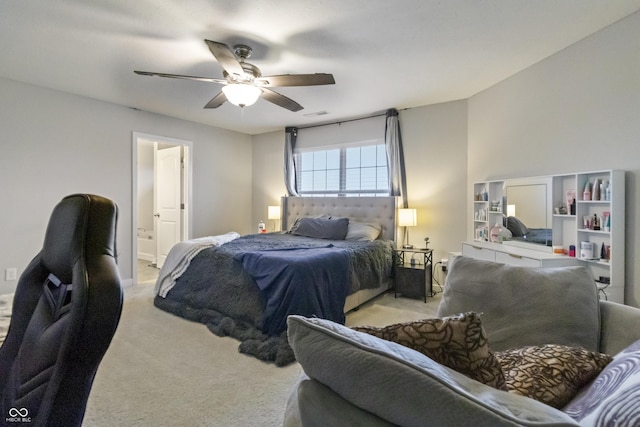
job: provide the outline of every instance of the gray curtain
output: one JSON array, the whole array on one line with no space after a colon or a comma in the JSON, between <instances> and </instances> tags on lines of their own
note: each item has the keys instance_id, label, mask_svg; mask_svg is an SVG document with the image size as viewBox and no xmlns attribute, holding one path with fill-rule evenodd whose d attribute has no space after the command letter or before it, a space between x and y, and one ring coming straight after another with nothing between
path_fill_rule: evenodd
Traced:
<instances>
[{"instance_id":1,"label":"gray curtain","mask_svg":"<svg viewBox=\"0 0 640 427\"><path fill-rule=\"evenodd\" d=\"M390 194L393 196L401 196L401 207L408 208L404 158L398 111L394 108L386 111L385 142L389 173L389 178Z\"/></svg>"},{"instance_id":2,"label":"gray curtain","mask_svg":"<svg viewBox=\"0 0 640 427\"><path fill-rule=\"evenodd\" d=\"M295 127L286 127L285 132L284 166L284 175L288 196L298 196L296 181L296 176L294 156L294 152L297 136L298 129Z\"/></svg>"}]
</instances>

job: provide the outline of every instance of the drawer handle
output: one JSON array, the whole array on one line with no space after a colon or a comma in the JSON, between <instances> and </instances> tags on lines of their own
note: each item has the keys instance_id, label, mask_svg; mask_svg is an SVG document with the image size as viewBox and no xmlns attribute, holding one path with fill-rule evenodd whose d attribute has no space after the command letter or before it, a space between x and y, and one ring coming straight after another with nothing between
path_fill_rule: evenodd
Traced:
<instances>
[{"instance_id":1,"label":"drawer handle","mask_svg":"<svg viewBox=\"0 0 640 427\"><path fill-rule=\"evenodd\" d=\"M507 254L511 257L518 259L522 259L522 256L511 254Z\"/></svg>"},{"instance_id":2,"label":"drawer handle","mask_svg":"<svg viewBox=\"0 0 640 427\"><path fill-rule=\"evenodd\" d=\"M479 250L483 250L484 248L473 245L472 246L473 248Z\"/></svg>"}]
</instances>

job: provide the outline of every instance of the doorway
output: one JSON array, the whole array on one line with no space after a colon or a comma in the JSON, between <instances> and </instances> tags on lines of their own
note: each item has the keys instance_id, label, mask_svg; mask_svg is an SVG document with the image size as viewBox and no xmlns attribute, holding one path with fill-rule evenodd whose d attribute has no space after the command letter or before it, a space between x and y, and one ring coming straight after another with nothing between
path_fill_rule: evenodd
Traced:
<instances>
[{"instance_id":1,"label":"doorway","mask_svg":"<svg viewBox=\"0 0 640 427\"><path fill-rule=\"evenodd\" d=\"M133 283L155 283L160 268L173 244L189 239L191 235L191 212L190 208L191 186L192 142L165 137L134 132L132 137L133 153L133 181L132 250L133 258L132 269Z\"/></svg>"}]
</instances>

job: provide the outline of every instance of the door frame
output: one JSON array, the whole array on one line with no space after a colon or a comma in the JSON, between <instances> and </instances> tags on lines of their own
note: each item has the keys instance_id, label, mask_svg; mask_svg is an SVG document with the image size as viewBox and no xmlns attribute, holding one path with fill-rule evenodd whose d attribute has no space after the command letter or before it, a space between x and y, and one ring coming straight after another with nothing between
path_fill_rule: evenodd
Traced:
<instances>
[{"instance_id":1,"label":"door frame","mask_svg":"<svg viewBox=\"0 0 640 427\"><path fill-rule=\"evenodd\" d=\"M192 202L192 183L193 145L192 141L132 131L132 219L131 223L132 231L132 263L131 268L133 285L137 285L138 279L137 257L138 247L137 243L138 207L138 144L141 139L163 144L179 145L187 148L184 156L183 179L184 208L182 229L185 240L191 238L192 234L192 223L193 213L191 208Z\"/></svg>"}]
</instances>

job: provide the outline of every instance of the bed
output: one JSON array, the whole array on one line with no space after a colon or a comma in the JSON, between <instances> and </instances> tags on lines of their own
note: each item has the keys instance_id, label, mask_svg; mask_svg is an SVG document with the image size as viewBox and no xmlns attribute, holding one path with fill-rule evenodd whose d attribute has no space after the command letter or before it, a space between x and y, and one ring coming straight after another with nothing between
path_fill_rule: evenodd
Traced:
<instances>
[{"instance_id":1,"label":"bed","mask_svg":"<svg viewBox=\"0 0 640 427\"><path fill-rule=\"evenodd\" d=\"M173 248L162 270L156 286L155 306L178 316L205 324L215 335L232 337L241 341L239 351L282 366L295 360L286 338L286 317L290 314L321 317L344 323L346 313L392 287L393 250L395 246L397 197L282 197L282 230L294 229L293 233L272 233L241 236L234 232L181 243ZM370 240L372 228L380 227L378 239Z\"/></svg>"}]
</instances>

